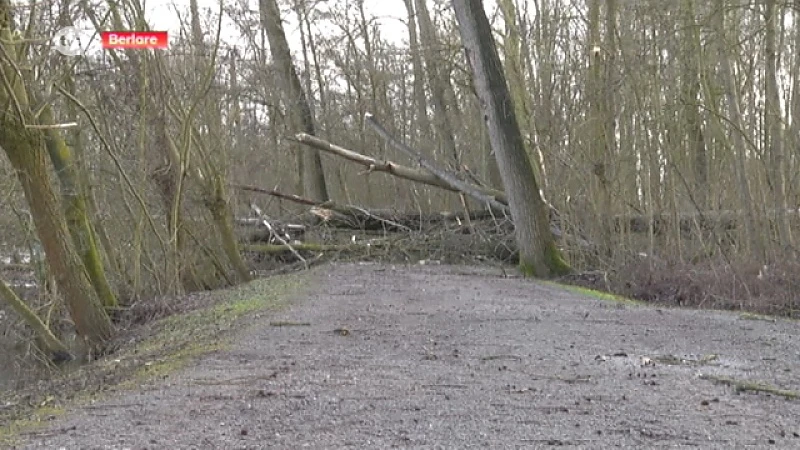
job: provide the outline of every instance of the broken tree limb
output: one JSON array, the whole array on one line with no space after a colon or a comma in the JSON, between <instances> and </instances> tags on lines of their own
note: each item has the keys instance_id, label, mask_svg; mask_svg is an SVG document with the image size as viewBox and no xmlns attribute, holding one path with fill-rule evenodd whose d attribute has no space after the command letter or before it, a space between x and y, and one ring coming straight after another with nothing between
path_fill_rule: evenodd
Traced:
<instances>
[{"instance_id":1,"label":"broken tree limb","mask_svg":"<svg viewBox=\"0 0 800 450\"><path fill-rule=\"evenodd\" d=\"M457 188L440 179L426 170L415 169L389 161L380 161L334 144L317 137L301 133L293 137L297 142L334 155L339 156L368 168L368 172L375 171L382 172L411 181L417 182L455 192L463 193ZM468 185L473 189L495 199L504 205L508 202L506 194L502 191L478 185ZM299 197L286 194L282 194L264 189L244 186L240 186L239 189L265 193L294 201ZM559 213L545 198L545 202L550 210L551 218L559 217ZM311 204L307 201L300 201L297 203ZM477 219L470 214L470 219Z\"/></svg>"},{"instance_id":2,"label":"broken tree limb","mask_svg":"<svg viewBox=\"0 0 800 450\"><path fill-rule=\"evenodd\" d=\"M238 190L255 192L269 195L294 202L300 204L311 206L320 206L322 203L292 194L286 194L276 190L277 189L267 189L249 185L231 184L231 187Z\"/></svg>"},{"instance_id":3,"label":"broken tree limb","mask_svg":"<svg viewBox=\"0 0 800 450\"><path fill-rule=\"evenodd\" d=\"M401 231L406 232L417 226L421 222L433 222L439 220L452 220L459 221L466 220L462 214L445 213L423 216L418 215L370 212L360 207L338 205L333 202L318 202L295 195L284 194L274 189L268 189L244 185L230 185L236 189L260 193L290 200L305 205L312 206L311 213L328 225L339 228L394 232ZM557 239L571 242L579 247L593 251L595 247L592 243L578 236L569 235L565 236L558 226L551 222L551 231ZM481 211L469 216L471 220L478 220L497 219L491 211Z\"/></svg>"},{"instance_id":4,"label":"broken tree limb","mask_svg":"<svg viewBox=\"0 0 800 450\"><path fill-rule=\"evenodd\" d=\"M410 231L409 227L405 225L355 206L342 206L331 201L320 202L294 195L282 193L274 189L268 189L245 185L231 185L234 189L260 193L281 198L312 207L311 214L329 225L340 226L347 228L370 230L403 231Z\"/></svg>"},{"instance_id":5,"label":"broken tree limb","mask_svg":"<svg viewBox=\"0 0 800 450\"><path fill-rule=\"evenodd\" d=\"M366 167L369 172L375 171L382 172L407 180L417 182L455 192L465 193L440 179L430 171L416 169L389 161L380 161L373 158L353 151L308 134L301 133L294 136L294 140L308 146L346 159ZM493 198L504 205L509 204L506 194L502 191L488 187L465 183L472 189L480 193ZM559 215L558 211L545 199L551 214L551 219ZM291 199L289 195L277 195L282 198ZM267 193L261 187L257 192ZM467 172L467 176L475 177ZM470 214L470 218L474 219Z\"/></svg>"},{"instance_id":6,"label":"broken tree limb","mask_svg":"<svg viewBox=\"0 0 800 450\"><path fill-rule=\"evenodd\" d=\"M299 133L293 138L298 142L308 146L346 159L366 167L369 172L383 172L400 178L425 184L456 192L462 192L461 190L442 180L429 171L416 169L389 161L381 161L328 142L315 136ZM500 203L506 205L508 200L504 192L498 190L485 187L471 185L471 188L487 196L492 197Z\"/></svg>"},{"instance_id":7,"label":"broken tree limb","mask_svg":"<svg viewBox=\"0 0 800 450\"><path fill-rule=\"evenodd\" d=\"M308 267L309 269L306 259L285 239L279 233L275 231L265 215L263 215L261 209L254 205L251 205L251 209L262 219L262 224L267 228L271 235L281 243L283 247L287 248L298 260L302 261L307 271Z\"/></svg>"},{"instance_id":8,"label":"broken tree limb","mask_svg":"<svg viewBox=\"0 0 800 450\"><path fill-rule=\"evenodd\" d=\"M452 189L463 193L482 203L487 204L494 209L510 215L510 210L508 206L499 202L497 198L482 192L482 189L476 187L459 179L454 175L438 167L434 164L426 159L421 154L395 138L378 122L371 113L365 113L365 123L369 125L388 143L408 156L416 160L421 166L447 185Z\"/></svg>"},{"instance_id":9,"label":"broken tree limb","mask_svg":"<svg viewBox=\"0 0 800 450\"><path fill-rule=\"evenodd\" d=\"M367 250L371 248L378 247L383 244L379 242L373 242L359 243L337 244L326 244L304 243L297 244L292 247L299 252L309 252L313 253L326 252L350 252ZM289 251L285 246L272 244L248 244L242 247L247 252L267 254L278 254L285 253Z\"/></svg>"}]
</instances>

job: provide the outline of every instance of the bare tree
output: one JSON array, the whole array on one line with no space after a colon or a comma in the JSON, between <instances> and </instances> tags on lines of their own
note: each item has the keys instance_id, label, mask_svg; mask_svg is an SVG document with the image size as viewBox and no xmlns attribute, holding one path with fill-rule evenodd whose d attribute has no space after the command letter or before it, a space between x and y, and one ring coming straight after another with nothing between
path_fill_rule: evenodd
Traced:
<instances>
[{"instance_id":1,"label":"bare tree","mask_svg":"<svg viewBox=\"0 0 800 450\"><path fill-rule=\"evenodd\" d=\"M726 22L725 18L728 8L726 0L716 0L715 5L715 29L717 36L717 47L720 69L720 74L728 109L728 118L733 128L731 133L732 145L735 154L733 167L736 179L735 184L744 211L746 236L751 246L751 250L758 260L763 260L765 256L765 249L756 222L756 212L747 175L746 161L747 157L746 140L745 136L746 130L732 68L730 53L730 48L726 46L727 41ZM753 141L749 137L747 141Z\"/></svg>"},{"instance_id":2,"label":"bare tree","mask_svg":"<svg viewBox=\"0 0 800 450\"><path fill-rule=\"evenodd\" d=\"M765 142L769 155L769 177L773 200L773 206L776 212L778 240L782 245L791 245L792 239L786 209L783 144L784 139L780 96L778 92L777 67L776 31L782 20L782 8L776 8L776 0L765 0L764 5L765 37L765 99L764 116Z\"/></svg>"},{"instance_id":3,"label":"bare tree","mask_svg":"<svg viewBox=\"0 0 800 450\"><path fill-rule=\"evenodd\" d=\"M541 196L530 162L527 156L507 84L501 69L502 65L493 40L484 38L491 35L491 29L481 0L454 0L453 3L468 61L472 70L476 90L490 133L490 137L509 199L509 204L515 223L515 232L520 254L520 266L525 274L541 277L558 275L568 271L568 267L561 257L549 229L549 215L547 207Z\"/></svg>"},{"instance_id":4,"label":"bare tree","mask_svg":"<svg viewBox=\"0 0 800 450\"><path fill-rule=\"evenodd\" d=\"M306 94L303 89L292 60L290 51L281 20L280 10L276 0L259 0L261 23L267 34L274 65L284 86L284 100L289 111L293 118L293 123L297 130L312 135L316 134L314 121ZM327 201L329 197L321 159L318 151L306 149L297 149L303 152L304 166L302 176L305 195L315 200L322 201Z\"/></svg>"},{"instance_id":5,"label":"bare tree","mask_svg":"<svg viewBox=\"0 0 800 450\"><path fill-rule=\"evenodd\" d=\"M683 31L682 36L683 46L681 50L683 73L681 80L682 88L682 98L688 146L691 157L694 176L693 196L695 204L701 211L708 207L708 165L705 138L701 120L699 98L700 85L699 68L701 64L701 48L699 27L695 22L695 9L693 0L684 0L682 7L682 19Z\"/></svg>"},{"instance_id":6,"label":"bare tree","mask_svg":"<svg viewBox=\"0 0 800 450\"><path fill-rule=\"evenodd\" d=\"M440 149L445 156L450 159L454 167L458 167L461 159L456 148L454 130L447 110L446 93L446 82L441 72L440 48L441 44L424 0L415 0L415 5L420 31L420 36L424 44L422 54L425 62L428 84L431 91L431 102L433 106L434 126L436 130Z\"/></svg>"},{"instance_id":7,"label":"bare tree","mask_svg":"<svg viewBox=\"0 0 800 450\"><path fill-rule=\"evenodd\" d=\"M420 141L424 141L429 138L430 130L430 123L428 119L424 73L423 60L421 55L420 44L417 31L417 24L415 8L412 0L404 0L408 18L409 40L409 50L412 64L413 88L413 97L416 109L415 126L419 135Z\"/></svg>"},{"instance_id":8,"label":"bare tree","mask_svg":"<svg viewBox=\"0 0 800 450\"><path fill-rule=\"evenodd\" d=\"M51 180L48 164L45 131L53 124L40 124L34 114L29 83L16 69L22 64L19 37L13 36L12 5L8 0L0 0L0 36L3 49L2 75L4 88L0 90L0 100L13 107L3 117L0 127L0 145L17 173L31 211L39 238L45 251L48 264L64 297L78 333L94 345L102 345L113 334L113 327L86 272L85 267L74 245L68 230L67 223Z\"/></svg>"}]
</instances>

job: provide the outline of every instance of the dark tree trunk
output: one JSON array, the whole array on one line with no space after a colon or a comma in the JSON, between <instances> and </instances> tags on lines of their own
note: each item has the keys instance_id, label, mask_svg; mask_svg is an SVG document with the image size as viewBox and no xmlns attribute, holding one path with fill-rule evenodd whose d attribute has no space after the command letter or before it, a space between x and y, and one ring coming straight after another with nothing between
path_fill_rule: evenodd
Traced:
<instances>
[{"instance_id":1,"label":"dark tree trunk","mask_svg":"<svg viewBox=\"0 0 800 450\"><path fill-rule=\"evenodd\" d=\"M569 268L562 258L550 231L547 207L542 197L531 165L527 156L506 80L503 74L501 62L492 38L492 32L481 0L453 0L462 40L473 75L475 87L489 131L491 144L494 150L509 200L509 204L514 221L516 238L520 254L520 266L524 274L540 277L547 277L567 272Z\"/></svg>"}]
</instances>

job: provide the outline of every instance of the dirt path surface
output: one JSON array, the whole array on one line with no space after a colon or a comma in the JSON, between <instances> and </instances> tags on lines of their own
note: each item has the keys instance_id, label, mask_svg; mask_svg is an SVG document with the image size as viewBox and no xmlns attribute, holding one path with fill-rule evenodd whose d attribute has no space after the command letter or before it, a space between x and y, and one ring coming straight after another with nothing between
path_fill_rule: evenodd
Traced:
<instances>
[{"instance_id":1,"label":"dirt path surface","mask_svg":"<svg viewBox=\"0 0 800 450\"><path fill-rule=\"evenodd\" d=\"M292 308L243 333L231 350L208 355L186 370L132 392L113 394L100 403L72 411L47 430L35 432L23 448L76 449L444 448L538 448L557 446L584 448L800 448L800 402L774 393L739 392L706 376L767 383L774 388L800 389L800 342L797 322L748 320L734 314L653 308L603 301L527 280L501 278L497 269L446 266L402 267L352 264L331 266L317 273L315 285Z\"/></svg>"}]
</instances>

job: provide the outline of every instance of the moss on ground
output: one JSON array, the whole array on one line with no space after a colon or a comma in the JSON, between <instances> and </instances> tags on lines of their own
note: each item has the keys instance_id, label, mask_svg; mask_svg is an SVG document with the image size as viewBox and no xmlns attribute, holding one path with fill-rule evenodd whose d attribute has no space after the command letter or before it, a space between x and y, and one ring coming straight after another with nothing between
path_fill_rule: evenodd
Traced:
<instances>
[{"instance_id":1,"label":"moss on ground","mask_svg":"<svg viewBox=\"0 0 800 450\"><path fill-rule=\"evenodd\" d=\"M749 312L743 312L738 315L741 320L755 320L772 322L776 322L778 318L771 316L762 314L758 314ZM792 319L787 319L790 320Z\"/></svg>"},{"instance_id":2,"label":"moss on ground","mask_svg":"<svg viewBox=\"0 0 800 450\"><path fill-rule=\"evenodd\" d=\"M293 274L261 279L231 289L212 293L219 299L211 306L166 317L148 325L147 335L136 344L120 347L114 354L64 372L58 383L58 397L51 395L38 403L21 405L13 415L0 418L4 423L0 423L0 446L13 445L21 435L46 427L53 418L64 415L69 409L101 400L107 392L134 389L144 384L160 380L185 367L199 356L229 348L237 331L241 331L262 313L271 313L288 307L292 297L300 290L307 275ZM21 402L22 396L17 395L8 402Z\"/></svg>"},{"instance_id":3,"label":"moss on ground","mask_svg":"<svg viewBox=\"0 0 800 450\"><path fill-rule=\"evenodd\" d=\"M6 425L0 427L0 446L10 445L11 446L18 442L18 435L25 433L32 433L47 427L51 421L64 415L66 411L65 408L50 406L46 404L38 407L33 407L26 417L15 420Z\"/></svg>"},{"instance_id":4,"label":"moss on ground","mask_svg":"<svg viewBox=\"0 0 800 450\"><path fill-rule=\"evenodd\" d=\"M613 294L580 286L566 284L550 281L542 281L543 284L562 289L574 293L620 304L640 306L647 304L644 302Z\"/></svg>"},{"instance_id":5,"label":"moss on ground","mask_svg":"<svg viewBox=\"0 0 800 450\"><path fill-rule=\"evenodd\" d=\"M783 397L789 400L795 400L800 399L800 391L782 389L766 383L755 381L741 380L729 377L707 374L701 374L698 378L705 380L711 381L715 383L733 387L736 392L745 392L764 393Z\"/></svg>"}]
</instances>

